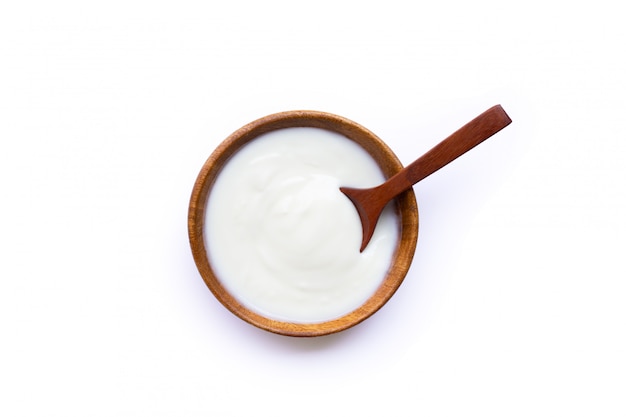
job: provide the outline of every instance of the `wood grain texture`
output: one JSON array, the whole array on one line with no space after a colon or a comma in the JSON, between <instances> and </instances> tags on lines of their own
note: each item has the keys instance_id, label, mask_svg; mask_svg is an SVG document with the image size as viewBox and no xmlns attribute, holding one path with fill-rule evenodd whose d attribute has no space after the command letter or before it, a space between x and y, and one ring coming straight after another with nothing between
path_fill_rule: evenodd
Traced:
<instances>
[{"instance_id":1,"label":"wood grain texture","mask_svg":"<svg viewBox=\"0 0 626 417\"><path fill-rule=\"evenodd\" d=\"M363 238L360 250L364 251L373 234L380 215L385 206L396 196L410 188L416 183L438 170L484 141L511 123L511 120L500 105L496 105L479 115L438 144L421 157L393 176L381 185L366 189L359 189L342 187L341 191L353 202L361 220Z\"/></svg>"},{"instance_id":2,"label":"wood grain texture","mask_svg":"<svg viewBox=\"0 0 626 417\"><path fill-rule=\"evenodd\" d=\"M190 244L194 259L200 274L208 287L218 300L231 312L245 321L259 328L275 333L288 336L307 337L326 335L347 329L365 320L377 311L391 298L402 282L411 264L416 246L418 233L418 212L416 200L411 188L397 197L394 204L399 217L400 237L389 270L383 282L374 294L359 308L339 318L321 323L304 324L273 320L256 313L243 305L224 288L211 266L205 245L204 234L205 209L213 184L230 157L248 143L262 134L279 129L294 127L314 127L337 132L359 144L375 159L387 179L400 171L403 167L399 160L387 145L371 132L358 124L342 117L327 112L304 111L290 111L266 116L243 127L232 134L212 153L201 169L194 186L190 200L188 215L188 229Z\"/></svg>"}]
</instances>

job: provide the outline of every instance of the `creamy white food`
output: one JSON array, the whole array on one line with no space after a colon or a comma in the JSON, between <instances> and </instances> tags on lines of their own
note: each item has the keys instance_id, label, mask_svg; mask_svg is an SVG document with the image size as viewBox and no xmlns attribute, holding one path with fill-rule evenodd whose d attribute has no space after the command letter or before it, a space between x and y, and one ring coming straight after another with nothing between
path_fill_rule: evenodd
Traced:
<instances>
[{"instance_id":1,"label":"creamy white food","mask_svg":"<svg viewBox=\"0 0 626 417\"><path fill-rule=\"evenodd\" d=\"M208 198L205 223L205 241L210 261L216 275L224 287L246 307L269 318L288 322L309 323L328 321L344 315L359 307L376 291L388 271L399 236L398 219L391 205L383 212L373 237L364 252L359 252L362 235L359 217L351 201L339 191L339 186L368 187L384 182L384 176L374 160L357 144L337 133L315 128L290 128L270 132L248 143L229 160L218 177Z\"/></svg>"}]
</instances>

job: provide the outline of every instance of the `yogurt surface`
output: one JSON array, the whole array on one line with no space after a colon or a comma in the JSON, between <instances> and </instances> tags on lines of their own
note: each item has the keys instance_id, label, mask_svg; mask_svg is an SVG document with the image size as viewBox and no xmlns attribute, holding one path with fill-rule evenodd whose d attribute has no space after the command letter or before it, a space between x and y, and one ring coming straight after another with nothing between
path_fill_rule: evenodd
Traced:
<instances>
[{"instance_id":1,"label":"yogurt surface","mask_svg":"<svg viewBox=\"0 0 626 417\"><path fill-rule=\"evenodd\" d=\"M399 236L399 220L391 204L383 212L371 241L363 252L359 252L362 235L360 220L352 202L339 190L339 186L370 187L382 183L385 179L376 162L359 145L337 133L315 128L287 128L267 133L248 143L229 160L218 176L208 197L205 222L205 244L212 267L221 284L244 306L266 317L287 322L312 323L327 321L340 317L361 306L378 288L389 269Z\"/></svg>"}]
</instances>

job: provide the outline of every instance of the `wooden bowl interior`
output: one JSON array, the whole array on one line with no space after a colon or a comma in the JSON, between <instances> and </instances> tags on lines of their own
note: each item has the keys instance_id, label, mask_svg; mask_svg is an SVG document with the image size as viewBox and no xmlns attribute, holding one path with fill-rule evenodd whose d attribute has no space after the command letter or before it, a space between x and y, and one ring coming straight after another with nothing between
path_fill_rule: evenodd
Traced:
<instances>
[{"instance_id":1,"label":"wooden bowl interior","mask_svg":"<svg viewBox=\"0 0 626 417\"><path fill-rule=\"evenodd\" d=\"M201 169L193 189L188 212L188 228L190 243L196 265L205 283L219 301L234 314L252 325L271 332L284 335L305 337L326 335L347 329L363 321L381 308L395 292L403 280L410 266L416 246L418 230L418 211L414 193L412 189L405 192L395 199L396 210L399 215L400 237L390 268L383 282L375 293L359 308L337 319L320 323L301 324L274 320L258 314L239 303L236 298L225 289L212 269L205 245L204 234L205 209L211 188L215 180L230 157L243 146L260 135L278 129L294 127L314 127L337 132L356 142L372 156L381 168L386 178L390 177L402 168L402 164L388 146L375 135L361 126L345 118L327 113L312 111L290 111L266 116L243 127L232 134L213 152Z\"/></svg>"}]
</instances>

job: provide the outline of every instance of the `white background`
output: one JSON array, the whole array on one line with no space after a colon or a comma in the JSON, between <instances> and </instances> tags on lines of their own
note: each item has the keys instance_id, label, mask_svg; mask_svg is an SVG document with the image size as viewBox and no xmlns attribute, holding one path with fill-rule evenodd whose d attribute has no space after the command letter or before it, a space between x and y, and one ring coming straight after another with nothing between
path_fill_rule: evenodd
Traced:
<instances>
[{"instance_id":1,"label":"white background","mask_svg":"<svg viewBox=\"0 0 626 417\"><path fill-rule=\"evenodd\" d=\"M626 32L618 2L372 1L123 1L97 2L63 1L4 1L0 7L0 394L1 416L342 416L346 415L497 416L626 416L626 345L625 188ZM500 102L514 120L510 127L415 187L420 213L420 236L412 269L395 297L370 320L341 334L315 339L292 339L263 332L234 317L215 300L196 271L187 242L186 221L188 199L198 171L218 143L243 124L279 110L312 109L337 113L364 125L387 142L406 165L471 118Z\"/></svg>"}]
</instances>

